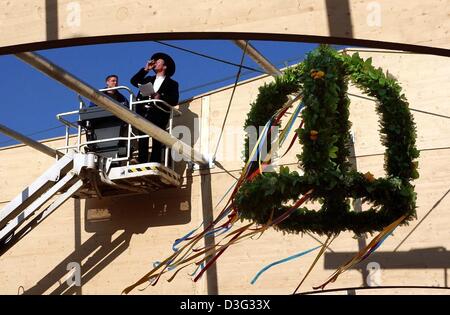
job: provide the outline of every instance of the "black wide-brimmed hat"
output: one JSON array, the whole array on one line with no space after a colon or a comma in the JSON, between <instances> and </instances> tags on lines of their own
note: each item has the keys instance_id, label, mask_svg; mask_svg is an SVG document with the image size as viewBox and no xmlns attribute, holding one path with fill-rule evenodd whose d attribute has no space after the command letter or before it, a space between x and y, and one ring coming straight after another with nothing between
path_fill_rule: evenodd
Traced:
<instances>
[{"instance_id":1,"label":"black wide-brimmed hat","mask_svg":"<svg viewBox=\"0 0 450 315\"><path fill-rule=\"evenodd\" d=\"M174 60L168 55L164 53L160 52L154 54L152 54L154 55L150 58L154 60L163 59L164 61L166 66L166 70L165 74L170 77L175 73L176 68Z\"/></svg>"}]
</instances>

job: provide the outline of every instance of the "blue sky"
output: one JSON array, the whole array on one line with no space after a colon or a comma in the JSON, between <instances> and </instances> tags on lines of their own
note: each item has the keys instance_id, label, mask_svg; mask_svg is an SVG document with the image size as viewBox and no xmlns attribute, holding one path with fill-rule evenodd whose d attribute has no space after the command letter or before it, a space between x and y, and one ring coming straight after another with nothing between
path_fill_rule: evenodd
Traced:
<instances>
[{"instance_id":1,"label":"blue sky","mask_svg":"<svg viewBox=\"0 0 450 315\"><path fill-rule=\"evenodd\" d=\"M172 56L178 67L173 78L179 82L181 95L180 100L188 98L222 86L234 83L237 67L199 56L155 42L128 42L63 48L39 51L39 53L94 87L103 88L106 75L114 73L119 75L119 84L131 87L129 80L154 52L165 52ZM0 81L1 100L0 109L0 123L37 140L64 135L64 128L58 128L59 124L55 117L57 113L76 110L78 105L75 93L11 55L0 56L0 67L2 74ZM252 45L262 53L274 64L280 67L286 64L296 63L304 58L305 54L315 48L318 44L312 44L285 42L251 41ZM166 43L239 64L242 56L242 50L231 41L221 40L186 40L182 41L164 41ZM18 143L0 133L0 148ZM250 78L261 73L244 70L240 80ZM247 56L244 61L244 65L259 69L261 68ZM199 88L197 87L225 78L229 79Z\"/></svg>"}]
</instances>

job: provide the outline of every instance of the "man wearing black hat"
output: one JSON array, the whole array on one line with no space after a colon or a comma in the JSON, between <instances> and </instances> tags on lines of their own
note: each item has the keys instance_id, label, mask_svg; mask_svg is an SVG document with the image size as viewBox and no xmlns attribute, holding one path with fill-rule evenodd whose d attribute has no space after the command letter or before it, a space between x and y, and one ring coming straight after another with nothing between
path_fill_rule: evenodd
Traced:
<instances>
[{"instance_id":1,"label":"man wearing black hat","mask_svg":"<svg viewBox=\"0 0 450 315\"><path fill-rule=\"evenodd\" d=\"M143 96L140 91L137 96L137 100L158 99L162 100L173 106L178 105L179 95L178 83L170 78L175 72L175 63L171 57L163 53L156 53L150 58L145 67L140 69L130 80L135 87L152 82L155 93L150 96ZM141 104L137 105L136 112L144 117L162 129L166 128L170 117L169 113L164 112L152 103L154 102L149 102L148 105ZM141 138L139 141L139 146L138 163L148 163L148 150L149 138ZM161 157L164 145L155 139L153 139L152 151L150 158L150 162L161 162ZM155 70L156 76L146 76L150 70ZM160 106L164 108L161 104Z\"/></svg>"}]
</instances>

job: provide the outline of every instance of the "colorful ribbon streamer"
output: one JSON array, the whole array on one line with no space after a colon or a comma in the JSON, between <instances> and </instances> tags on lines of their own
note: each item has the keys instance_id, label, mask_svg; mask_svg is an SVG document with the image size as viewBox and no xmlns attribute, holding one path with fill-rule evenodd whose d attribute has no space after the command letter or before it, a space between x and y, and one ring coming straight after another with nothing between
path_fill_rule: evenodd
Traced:
<instances>
[{"instance_id":1,"label":"colorful ribbon streamer","mask_svg":"<svg viewBox=\"0 0 450 315\"><path fill-rule=\"evenodd\" d=\"M252 286L262 274L269 269L276 265L281 264L300 257L305 255L321 247L321 245L318 246L310 249L296 254L283 259L272 263L266 266L259 271L251 281Z\"/></svg>"}]
</instances>

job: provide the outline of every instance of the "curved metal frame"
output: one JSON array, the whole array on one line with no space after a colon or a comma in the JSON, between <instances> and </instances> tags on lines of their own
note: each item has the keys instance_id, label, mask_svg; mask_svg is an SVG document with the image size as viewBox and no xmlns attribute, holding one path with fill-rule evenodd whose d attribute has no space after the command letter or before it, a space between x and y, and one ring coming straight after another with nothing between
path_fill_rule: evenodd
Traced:
<instances>
[{"instance_id":1,"label":"curved metal frame","mask_svg":"<svg viewBox=\"0 0 450 315\"><path fill-rule=\"evenodd\" d=\"M117 42L180 39L242 39L295 41L349 45L377 48L394 49L448 56L450 35L446 30L447 9L446 1L432 0L425 2L421 0L393 0L380 3L369 0L328 0L324 1L310 0L285 0L282 4L260 0L250 0L235 2L216 0L206 0L199 3L194 0L170 0L163 2L155 2L150 5L139 2L100 0L94 2L86 0L47 0L43 6L43 0L18 0L13 2L0 3L0 19L3 33L0 37L0 54L4 54L68 46ZM108 8L109 15L103 14L104 8ZM151 17L151 26L144 21Z\"/></svg>"}]
</instances>

